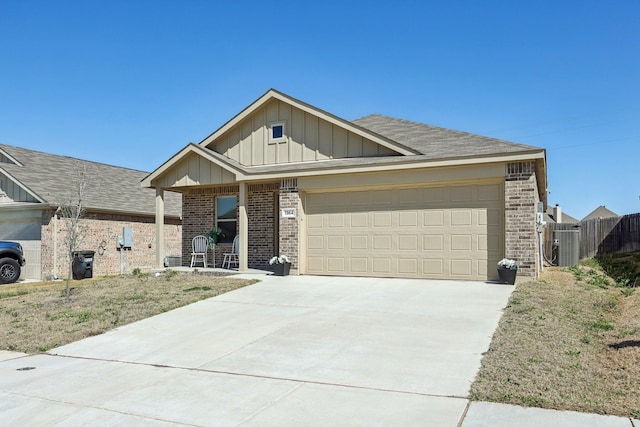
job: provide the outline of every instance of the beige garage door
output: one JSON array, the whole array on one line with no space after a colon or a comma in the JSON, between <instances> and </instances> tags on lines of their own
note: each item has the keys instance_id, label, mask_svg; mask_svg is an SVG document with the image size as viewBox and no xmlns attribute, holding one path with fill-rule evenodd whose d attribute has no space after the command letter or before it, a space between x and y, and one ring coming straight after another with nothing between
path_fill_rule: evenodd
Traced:
<instances>
[{"instance_id":1,"label":"beige garage door","mask_svg":"<svg viewBox=\"0 0 640 427\"><path fill-rule=\"evenodd\" d=\"M501 183L466 185L323 193L307 193L304 198L306 217L306 274L393 277L411 277L478 280L496 279L496 263L502 257L504 237L503 187Z\"/></svg>"}]
</instances>

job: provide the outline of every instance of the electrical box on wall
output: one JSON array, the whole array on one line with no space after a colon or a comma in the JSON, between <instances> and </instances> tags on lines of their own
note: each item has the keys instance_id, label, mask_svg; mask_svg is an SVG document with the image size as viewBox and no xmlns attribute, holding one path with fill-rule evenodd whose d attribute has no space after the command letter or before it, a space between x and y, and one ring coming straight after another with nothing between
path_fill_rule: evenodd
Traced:
<instances>
[{"instance_id":1,"label":"electrical box on wall","mask_svg":"<svg viewBox=\"0 0 640 427\"><path fill-rule=\"evenodd\" d=\"M133 236L132 227L123 227L123 245L122 245L124 248L131 249L132 245Z\"/></svg>"}]
</instances>

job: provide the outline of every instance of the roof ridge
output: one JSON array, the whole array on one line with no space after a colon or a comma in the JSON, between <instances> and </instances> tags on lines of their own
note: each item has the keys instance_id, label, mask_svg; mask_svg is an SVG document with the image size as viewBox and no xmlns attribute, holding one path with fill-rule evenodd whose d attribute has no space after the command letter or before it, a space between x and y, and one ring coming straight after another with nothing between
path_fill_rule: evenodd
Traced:
<instances>
[{"instance_id":1,"label":"roof ridge","mask_svg":"<svg viewBox=\"0 0 640 427\"><path fill-rule=\"evenodd\" d=\"M36 150L31 149L7 144L0 143L0 148L9 147L13 149L35 153L46 156L51 156L59 158L63 158L88 163L116 168L129 170L137 172L148 173L147 171L120 166L115 165L96 161L83 159L66 155L57 154ZM12 165L14 166L21 167L18 165ZM23 160L19 162L24 163Z\"/></svg>"}]
</instances>

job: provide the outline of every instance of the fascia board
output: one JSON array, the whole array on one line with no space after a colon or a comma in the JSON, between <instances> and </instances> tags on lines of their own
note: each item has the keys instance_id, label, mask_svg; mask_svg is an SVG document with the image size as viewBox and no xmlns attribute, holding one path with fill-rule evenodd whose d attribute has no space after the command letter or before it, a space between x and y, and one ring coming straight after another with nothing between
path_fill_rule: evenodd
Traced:
<instances>
[{"instance_id":1,"label":"fascia board","mask_svg":"<svg viewBox=\"0 0 640 427\"><path fill-rule=\"evenodd\" d=\"M516 161L546 159L545 150L539 150L498 156L494 155L485 157L454 158L448 159L426 160L411 161L411 157L407 157L405 163L397 163L381 165L370 165L337 167L334 169L315 169L303 171L277 171L259 174L252 174L249 169L245 179L238 179L239 181L244 180L264 180L276 177L281 178L340 174L402 170L456 166L493 163L500 162L511 162Z\"/></svg>"},{"instance_id":2,"label":"fascia board","mask_svg":"<svg viewBox=\"0 0 640 427\"><path fill-rule=\"evenodd\" d=\"M3 149L1 147L0 149L0 153L12 161L15 165L23 167L25 166L14 157Z\"/></svg>"},{"instance_id":3,"label":"fascia board","mask_svg":"<svg viewBox=\"0 0 640 427\"><path fill-rule=\"evenodd\" d=\"M215 140L221 135L228 131L263 105L274 96L275 90L271 89L268 91L247 107L237 114L214 132L201 141L198 145L200 146L205 147Z\"/></svg>"},{"instance_id":4,"label":"fascia board","mask_svg":"<svg viewBox=\"0 0 640 427\"><path fill-rule=\"evenodd\" d=\"M203 157L226 170L236 175L236 179L240 180L244 177L244 173L240 167L232 165L225 157L191 142L157 169L142 180L140 185L144 188L154 188L153 181L166 172L177 163L190 154L194 153Z\"/></svg>"},{"instance_id":5,"label":"fascia board","mask_svg":"<svg viewBox=\"0 0 640 427\"><path fill-rule=\"evenodd\" d=\"M47 203L40 203L18 202L13 203L7 203L0 205L0 211L12 211L41 210L45 210L53 208L58 207Z\"/></svg>"}]
</instances>

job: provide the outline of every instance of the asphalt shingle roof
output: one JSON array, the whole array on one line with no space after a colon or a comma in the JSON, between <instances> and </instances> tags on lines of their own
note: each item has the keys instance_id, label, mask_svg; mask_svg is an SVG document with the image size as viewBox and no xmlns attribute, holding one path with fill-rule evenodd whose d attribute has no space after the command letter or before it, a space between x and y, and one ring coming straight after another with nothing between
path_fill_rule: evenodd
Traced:
<instances>
[{"instance_id":1,"label":"asphalt shingle roof","mask_svg":"<svg viewBox=\"0 0 640 427\"><path fill-rule=\"evenodd\" d=\"M584 218L581 220L584 221L600 218L607 218L618 217L619 215L605 207L605 206L602 205L598 207Z\"/></svg>"},{"instance_id":2,"label":"asphalt shingle roof","mask_svg":"<svg viewBox=\"0 0 640 427\"><path fill-rule=\"evenodd\" d=\"M0 144L0 148L24 166L7 163L0 163L0 168L48 203L55 205L68 201L72 182L78 178L77 169L86 166L90 176L90 184L85 205L87 209L121 212L134 214L155 215L155 191L148 188L141 188L140 181L149 174L147 172L130 169L63 156L51 154ZM173 192L165 192L165 214L171 216L181 216L181 195Z\"/></svg>"},{"instance_id":3,"label":"asphalt shingle roof","mask_svg":"<svg viewBox=\"0 0 640 427\"><path fill-rule=\"evenodd\" d=\"M464 157L479 155L502 154L513 153L523 151L540 150L541 148L473 134L465 132L447 129L377 114L373 114L352 121L352 123L397 142L432 158L441 158Z\"/></svg>"}]
</instances>

